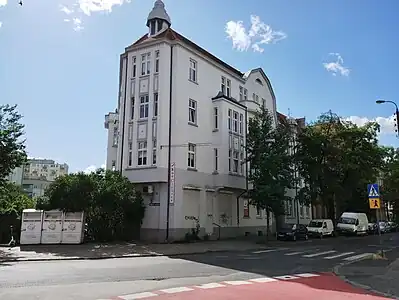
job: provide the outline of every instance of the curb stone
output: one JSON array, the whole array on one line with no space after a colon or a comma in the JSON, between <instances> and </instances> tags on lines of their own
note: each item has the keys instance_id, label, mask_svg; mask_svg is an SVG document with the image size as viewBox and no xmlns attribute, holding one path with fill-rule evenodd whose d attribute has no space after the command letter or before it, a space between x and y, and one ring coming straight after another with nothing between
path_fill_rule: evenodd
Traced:
<instances>
[{"instance_id":1,"label":"curb stone","mask_svg":"<svg viewBox=\"0 0 399 300\"><path fill-rule=\"evenodd\" d=\"M0 258L0 263L9 262L37 262L44 261L42 262L51 261L60 261L83 260L102 260L109 259L128 258L151 257L175 257L185 255L194 255L211 253L234 252L244 252L254 250L258 250L269 249L267 248L256 247L243 250L236 250L232 249L228 250L224 249L216 250L212 250L196 251L184 253L173 253L169 254L155 253L150 253L138 254L138 253L123 255L106 256L92 257L80 257L76 256L69 257L33 258Z\"/></svg>"},{"instance_id":2,"label":"curb stone","mask_svg":"<svg viewBox=\"0 0 399 300\"><path fill-rule=\"evenodd\" d=\"M340 278L346 282L354 286L371 292L377 295L399 300L398 296L383 292L379 291L378 291L367 285L361 284L354 281L350 280L345 276L341 274L340 275L339 269L345 266L364 260L368 259L373 258L374 254L370 254L370 255L353 261L341 263L333 268L333 273ZM396 248L392 249L385 250L385 252L389 252L395 249Z\"/></svg>"}]
</instances>

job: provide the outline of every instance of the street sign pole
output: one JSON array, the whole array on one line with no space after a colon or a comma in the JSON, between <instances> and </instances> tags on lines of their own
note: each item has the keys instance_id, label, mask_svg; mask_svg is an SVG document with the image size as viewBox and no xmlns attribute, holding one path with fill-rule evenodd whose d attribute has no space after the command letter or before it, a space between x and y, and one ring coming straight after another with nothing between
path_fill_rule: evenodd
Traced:
<instances>
[{"instance_id":1,"label":"street sign pole","mask_svg":"<svg viewBox=\"0 0 399 300\"><path fill-rule=\"evenodd\" d=\"M384 258L384 251L382 247L382 243L380 225L380 218L379 214L381 206L380 193L379 185L375 183L373 184L368 184L367 189L369 201L369 205L370 209L375 210L376 214L376 220L378 232L381 257L382 255Z\"/></svg>"}]
</instances>

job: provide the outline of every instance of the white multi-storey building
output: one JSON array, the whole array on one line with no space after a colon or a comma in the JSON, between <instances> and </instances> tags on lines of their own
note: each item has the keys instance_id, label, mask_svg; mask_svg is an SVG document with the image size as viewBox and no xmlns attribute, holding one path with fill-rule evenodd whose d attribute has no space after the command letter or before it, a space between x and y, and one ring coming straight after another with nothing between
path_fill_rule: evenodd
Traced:
<instances>
[{"instance_id":1,"label":"white multi-storey building","mask_svg":"<svg viewBox=\"0 0 399 300\"><path fill-rule=\"evenodd\" d=\"M119 170L133 182L140 184L147 205L142 227L142 238L149 240L181 239L199 223L201 234L218 235L225 237L256 233L264 230L266 223L265 212L248 205L248 200L243 197L247 188L244 145L247 121L260 105L265 105L277 121L276 100L269 80L261 68L243 73L224 62L171 28L171 21L161 0L157 0L147 19L148 33L127 48L120 58L119 98L117 111L105 115L105 126L108 130L107 168Z\"/></svg>"}]
</instances>

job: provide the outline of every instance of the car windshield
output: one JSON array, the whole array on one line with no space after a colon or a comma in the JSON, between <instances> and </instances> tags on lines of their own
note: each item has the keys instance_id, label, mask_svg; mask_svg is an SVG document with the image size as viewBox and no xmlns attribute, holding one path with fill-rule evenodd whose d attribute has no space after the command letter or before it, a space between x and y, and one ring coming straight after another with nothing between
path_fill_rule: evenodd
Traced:
<instances>
[{"instance_id":1,"label":"car windshield","mask_svg":"<svg viewBox=\"0 0 399 300\"><path fill-rule=\"evenodd\" d=\"M309 227L321 227L323 226L323 222L319 221L312 221L309 223Z\"/></svg>"},{"instance_id":2,"label":"car windshield","mask_svg":"<svg viewBox=\"0 0 399 300\"><path fill-rule=\"evenodd\" d=\"M354 218L342 217L341 219L340 217L339 223L348 224L356 224L356 219Z\"/></svg>"}]
</instances>

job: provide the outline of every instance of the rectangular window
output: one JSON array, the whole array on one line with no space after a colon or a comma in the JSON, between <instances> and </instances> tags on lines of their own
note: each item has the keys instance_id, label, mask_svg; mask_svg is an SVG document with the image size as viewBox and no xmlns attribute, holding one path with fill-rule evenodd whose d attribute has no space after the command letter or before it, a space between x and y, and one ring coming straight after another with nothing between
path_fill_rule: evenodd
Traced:
<instances>
[{"instance_id":1,"label":"rectangular window","mask_svg":"<svg viewBox=\"0 0 399 300\"><path fill-rule=\"evenodd\" d=\"M146 53L148 54L143 54L141 57L141 75L146 75L150 74L150 72L151 60L150 62L151 57L150 53Z\"/></svg>"},{"instance_id":2,"label":"rectangular window","mask_svg":"<svg viewBox=\"0 0 399 300\"><path fill-rule=\"evenodd\" d=\"M233 112L233 132L236 132L237 134L238 130L238 124L239 116L238 112L234 111Z\"/></svg>"},{"instance_id":3,"label":"rectangular window","mask_svg":"<svg viewBox=\"0 0 399 300\"><path fill-rule=\"evenodd\" d=\"M244 157L244 153L242 152L240 152L240 174L242 174L243 176L245 169L244 171L245 162Z\"/></svg>"},{"instance_id":4,"label":"rectangular window","mask_svg":"<svg viewBox=\"0 0 399 300\"><path fill-rule=\"evenodd\" d=\"M228 78L227 81L226 92L226 96L230 98L231 96L231 82Z\"/></svg>"},{"instance_id":5,"label":"rectangular window","mask_svg":"<svg viewBox=\"0 0 399 300\"><path fill-rule=\"evenodd\" d=\"M248 91L245 87L244 89L244 100L247 100L248 96Z\"/></svg>"},{"instance_id":6,"label":"rectangular window","mask_svg":"<svg viewBox=\"0 0 399 300\"><path fill-rule=\"evenodd\" d=\"M238 173L239 165L239 152L237 151L233 151L233 171L234 173Z\"/></svg>"},{"instance_id":7,"label":"rectangular window","mask_svg":"<svg viewBox=\"0 0 399 300\"><path fill-rule=\"evenodd\" d=\"M257 94L253 93L253 101L257 100L256 99L256 95Z\"/></svg>"},{"instance_id":8,"label":"rectangular window","mask_svg":"<svg viewBox=\"0 0 399 300\"><path fill-rule=\"evenodd\" d=\"M226 79L223 75L221 78L221 92L224 94L222 95L226 95Z\"/></svg>"},{"instance_id":9,"label":"rectangular window","mask_svg":"<svg viewBox=\"0 0 399 300\"><path fill-rule=\"evenodd\" d=\"M140 119L148 118L149 110L149 95L144 95L140 96Z\"/></svg>"},{"instance_id":10,"label":"rectangular window","mask_svg":"<svg viewBox=\"0 0 399 300\"><path fill-rule=\"evenodd\" d=\"M197 62L195 60L191 59L190 58L189 75L189 80L194 81L192 82L197 82Z\"/></svg>"},{"instance_id":11,"label":"rectangular window","mask_svg":"<svg viewBox=\"0 0 399 300\"><path fill-rule=\"evenodd\" d=\"M218 149L216 148L214 148L214 171L217 172L218 170Z\"/></svg>"},{"instance_id":12,"label":"rectangular window","mask_svg":"<svg viewBox=\"0 0 399 300\"><path fill-rule=\"evenodd\" d=\"M231 162L232 158L232 151L233 150L229 149L228 156L228 169L230 173L232 170Z\"/></svg>"},{"instance_id":13,"label":"rectangular window","mask_svg":"<svg viewBox=\"0 0 399 300\"><path fill-rule=\"evenodd\" d=\"M114 171L116 170L116 161L114 160L112 160L112 163L111 170Z\"/></svg>"},{"instance_id":14,"label":"rectangular window","mask_svg":"<svg viewBox=\"0 0 399 300\"><path fill-rule=\"evenodd\" d=\"M118 128L116 127L114 127L113 136L113 146L117 146L118 144Z\"/></svg>"},{"instance_id":15,"label":"rectangular window","mask_svg":"<svg viewBox=\"0 0 399 300\"><path fill-rule=\"evenodd\" d=\"M214 107L214 129L218 129L218 107Z\"/></svg>"},{"instance_id":16,"label":"rectangular window","mask_svg":"<svg viewBox=\"0 0 399 300\"><path fill-rule=\"evenodd\" d=\"M189 123L196 124L197 122L197 102L195 100L189 99Z\"/></svg>"},{"instance_id":17,"label":"rectangular window","mask_svg":"<svg viewBox=\"0 0 399 300\"><path fill-rule=\"evenodd\" d=\"M138 143L138 158L137 165L139 166L143 166L147 165L147 142L145 141L141 141L139 142Z\"/></svg>"},{"instance_id":18,"label":"rectangular window","mask_svg":"<svg viewBox=\"0 0 399 300\"><path fill-rule=\"evenodd\" d=\"M244 88L241 86L239 86L239 100L242 101L243 101L244 97L243 92Z\"/></svg>"},{"instance_id":19,"label":"rectangular window","mask_svg":"<svg viewBox=\"0 0 399 300\"><path fill-rule=\"evenodd\" d=\"M258 207L256 207L256 215L257 217L261 217L262 212L260 208Z\"/></svg>"},{"instance_id":20,"label":"rectangular window","mask_svg":"<svg viewBox=\"0 0 399 300\"><path fill-rule=\"evenodd\" d=\"M154 138L153 142L152 157L152 165L156 165L157 161L157 142Z\"/></svg>"},{"instance_id":21,"label":"rectangular window","mask_svg":"<svg viewBox=\"0 0 399 300\"><path fill-rule=\"evenodd\" d=\"M191 143L189 143L188 146L188 167L191 168L195 168L196 166L196 145Z\"/></svg>"},{"instance_id":22,"label":"rectangular window","mask_svg":"<svg viewBox=\"0 0 399 300\"><path fill-rule=\"evenodd\" d=\"M128 140L132 140L133 138L133 125L131 124L129 124L128 129Z\"/></svg>"},{"instance_id":23,"label":"rectangular window","mask_svg":"<svg viewBox=\"0 0 399 300\"><path fill-rule=\"evenodd\" d=\"M133 153L132 153L133 151L132 142L129 142L128 147L128 166L132 166L133 162Z\"/></svg>"},{"instance_id":24,"label":"rectangular window","mask_svg":"<svg viewBox=\"0 0 399 300\"><path fill-rule=\"evenodd\" d=\"M153 111L153 116L156 117L158 116L158 93L154 93Z\"/></svg>"},{"instance_id":25,"label":"rectangular window","mask_svg":"<svg viewBox=\"0 0 399 300\"><path fill-rule=\"evenodd\" d=\"M133 120L134 118L134 111L135 101L135 97L132 97L131 100L130 116L130 119Z\"/></svg>"},{"instance_id":26,"label":"rectangular window","mask_svg":"<svg viewBox=\"0 0 399 300\"><path fill-rule=\"evenodd\" d=\"M159 71L159 51L156 51L155 54L155 73L158 73Z\"/></svg>"},{"instance_id":27,"label":"rectangular window","mask_svg":"<svg viewBox=\"0 0 399 300\"><path fill-rule=\"evenodd\" d=\"M232 110L230 109L228 109L228 129L231 130L232 126Z\"/></svg>"},{"instance_id":28,"label":"rectangular window","mask_svg":"<svg viewBox=\"0 0 399 300\"><path fill-rule=\"evenodd\" d=\"M263 97L262 99L262 106L265 107L266 107L266 101Z\"/></svg>"},{"instance_id":29,"label":"rectangular window","mask_svg":"<svg viewBox=\"0 0 399 300\"><path fill-rule=\"evenodd\" d=\"M240 114L239 117L239 134L243 134L243 114Z\"/></svg>"},{"instance_id":30,"label":"rectangular window","mask_svg":"<svg viewBox=\"0 0 399 300\"><path fill-rule=\"evenodd\" d=\"M136 64L136 59L135 55L132 59L133 63L132 61L132 78L135 78L136 76L137 67Z\"/></svg>"},{"instance_id":31,"label":"rectangular window","mask_svg":"<svg viewBox=\"0 0 399 300\"><path fill-rule=\"evenodd\" d=\"M255 99L256 103L259 103L259 96L258 95L254 95L256 96L256 101Z\"/></svg>"}]
</instances>

